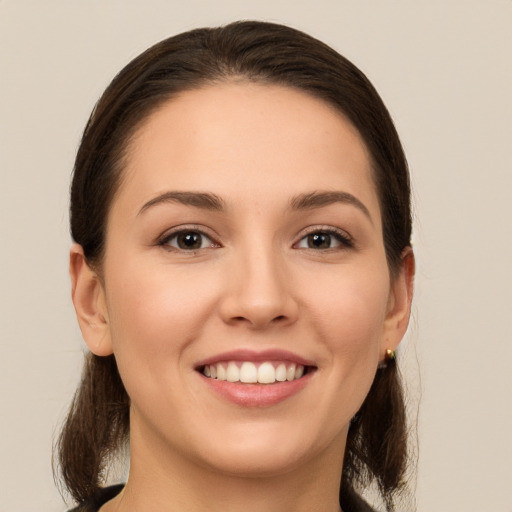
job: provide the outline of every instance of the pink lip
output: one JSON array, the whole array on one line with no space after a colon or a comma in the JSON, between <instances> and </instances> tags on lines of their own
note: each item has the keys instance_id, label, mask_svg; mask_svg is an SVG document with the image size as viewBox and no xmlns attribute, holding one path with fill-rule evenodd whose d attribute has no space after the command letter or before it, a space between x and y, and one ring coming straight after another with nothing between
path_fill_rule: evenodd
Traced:
<instances>
[{"instance_id":1,"label":"pink lip","mask_svg":"<svg viewBox=\"0 0 512 512\"><path fill-rule=\"evenodd\" d=\"M246 349L242 349L220 353L198 362L196 367L203 381L212 391L231 402L237 405L245 407L266 407L278 404L298 393L309 383L315 372L316 367L315 363L289 351L276 349L257 351ZM308 373L299 379L291 381L279 382L271 384L250 384L238 382L233 383L209 378L200 373L204 365L210 365L226 361L249 361L253 362L274 361L292 362L309 368Z\"/></svg>"},{"instance_id":2,"label":"pink lip","mask_svg":"<svg viewBox=\"0 0 512 512\"><path fill-rule=\"evenodd\" d=\"M267 407L275 405L300 392L310 381L315 372L311 372L297 380L282 382L271 384L249 384L237 382L233 383L209 378L202 375L201 376L206 385L213 391L222 397L237 405L245 407Z\"/></svg>"},{"instance_id":3,"label":"pink lip","mask_svg":"<svg viewBox=\"0 0 512 512\"><path fill-rule=\"evenodd\" d=\"M273 349L269 349L261 351L257 351L246 349L241 349L220 353L198 362L195 369L199 369L204 366L226 361L249 361L253 362L274 361L284 361L291 362L305 366L312 367L316 366L314 362L306 359L286 350Z\"/></svg>"}]
</instances>

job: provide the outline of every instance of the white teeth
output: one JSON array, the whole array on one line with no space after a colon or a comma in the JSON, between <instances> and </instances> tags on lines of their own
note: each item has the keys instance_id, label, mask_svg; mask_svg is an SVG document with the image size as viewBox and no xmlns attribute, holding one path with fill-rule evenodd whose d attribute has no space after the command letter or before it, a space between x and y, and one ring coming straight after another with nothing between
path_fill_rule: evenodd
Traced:
<instances>
[{"instance_id":1,"label":"white teeth","mask_svg":"<svg viewBox=\"0 0 512 512\"><path fill-rule=\"evenodd\" d=\"M227 381L230 382L236 382L240 380L240 372L238 366L233 362L229 362L228 365L226 372Z\"/></svg>"},{"instance_id":2,"label":"white teeth","mask_svg":"<svg viewBox=\"0 0 512 512\"><path fill-rule=\"evenodd\" d=\"M258 371L254 363L250 362L244 362L240 368L240 381L244 383L254 383L258 382Z\"/></svg>"},{"instance_id":3,"label":"white teeth","mask_svg":"<svg viewBox=\"0 0 512 512\"><path fill-rule=\"evenodd\" d=\"M296 365L295 364L291 364L287 369L286 377L287 381L293 381L295 378Z\"/></svg>"},{"instance_id":4,"label":"white teeth","mask_svg":"<svg viewBox=\"0 0 512 512\"><path fill-rule=\"evenodd\" d=\"M275 369L271 362L264 362L259 366L258 371L258 382L264 384L269 384L275 382Z\"/></svg>"},{"instance_id":5,"label":"white teeth","mask_svg":"<svg viewBox=\"0 0 512 512\"><path fill-rule=\"evenodd\" d=\"M207 365L203 368L203 374L207 377L218 380L232 382L271 384L278 382L292 381L301 378L304 373L304 366L293 363L274 363L267 361L259 364L247 361L243 362L228 361L230 362Z\"/></svg>"},{"instance_id":6,"label":"white teeth","mask_svg":"<svg viewBox=\"0 0 512 512\"><path fill-rule=\"evenodd\" d=\"M219 364L216 369L217 371L217 379L220 380L225 381L227 380L226 371L223 365Z\"/></svg>"},{"instance_id":7,"label":"white teeth","mask_svg":"<svg viewBox=\"0 0 512 512\"><path fill-rule=\"evenodd\" d=\"M282 382L286 381L287 372L286 367L284 363L281 363L276 369L276 379L277 381Z\"/></svg>"}]
</instances>

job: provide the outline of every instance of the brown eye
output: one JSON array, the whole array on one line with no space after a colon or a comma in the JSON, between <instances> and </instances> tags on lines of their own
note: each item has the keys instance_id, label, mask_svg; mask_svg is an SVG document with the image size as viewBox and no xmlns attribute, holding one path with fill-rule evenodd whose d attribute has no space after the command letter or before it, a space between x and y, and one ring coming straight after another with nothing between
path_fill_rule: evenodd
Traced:
<instances>
[{"instance_id":1,"label":"brown eye","mask_svg":"<svg viewBox=\"0 0 512 512\"><path fill-rule=\"evenodd\" d=\"M202 244L202 235L193 232L191 233L181 233L176 237L177 245L180 249L189 250L200 249Z\"/></svg>"},{"instance_id":2,"label":"brown eye","mask_svg":"<svg viewBox=\"0 0 512 512\"><path fill-rule=\"evenodd\" d=\"M295 247L301 249L325 250L338 248L340 249L353 247L353 243L350 237L345 233L332 230L319 230L310 233L305 236L297 243Z\"/></svg>"},{"instance_id":3,"label":"brown eye","mask_svg":"<svg viewBox=\"0 0 512 512\"><path fill-rule=\"evenodd\" d=\"M311 234L307 236L307 242L308 248L317 249L327 249L331 247L331 235L324 233L314 233L316 234Z\"/></svg>"},{"instance_id":4,"label":"brown eye","mask_svg":"<svg viewBox=\"0 0 512 512\"><path fill-rule=\"evenodd\" d=\"M166 245L183 251L194 251L209 247L214 247L215 245L209 237L202 233L197 231L182 231L173 234L167 238L162 243L162 245Z\"/></svg>"}]
</instances>

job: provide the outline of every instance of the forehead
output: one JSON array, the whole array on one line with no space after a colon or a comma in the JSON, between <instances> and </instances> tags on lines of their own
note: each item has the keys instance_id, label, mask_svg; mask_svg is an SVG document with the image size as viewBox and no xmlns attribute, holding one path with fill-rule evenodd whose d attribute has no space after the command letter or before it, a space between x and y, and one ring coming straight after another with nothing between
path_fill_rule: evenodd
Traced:
<instances>
[{"instance_id":1,"label":"forehead","mask_svg":"<svg viewBox=\"0 0 512 512\"><path fill-rule=\"evenodd\" d=\"M375 203L376 199L369 154L359 132L338 110L321 100L305 93L288 87L247 82L228 82L184 92L163 104L142 123L129 144L122 183L118 196L129 192L133 201L142 201L167 190L206 190L222 195L256 193L261 188L264 196L270 188L291 194L318 189L330 190L347 189L367 202Z\"/></svg>"}]
</instances>

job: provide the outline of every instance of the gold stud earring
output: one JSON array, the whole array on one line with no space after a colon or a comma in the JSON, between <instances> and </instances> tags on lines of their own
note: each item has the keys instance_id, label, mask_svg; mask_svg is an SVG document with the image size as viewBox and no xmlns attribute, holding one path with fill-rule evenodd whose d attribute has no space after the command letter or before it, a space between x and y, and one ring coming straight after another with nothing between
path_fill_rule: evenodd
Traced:
<instances>
[{"instance_id":1,"label":"gold stud earring","mask_svg":"<svg viewBox=\"0 0 512 512\"><path fill-rule=\"evenodd\" d=\"M386 349L385 356L385 361L387 362L391 361L395 359L395 351L391 349Z\"/></svg>"},{"instance_id":2,"label":"gold stud earring","mask_svg":"<svg viewBox=\"0 0 512 512\"><path fill-rule=\"evenodd\" d=\"M379 363L378 368L382 369L386 368L391 361L395 360L396 355L394 350L390 349L386 349L384 356L384 360Z\"/></svg>"}]
</instances>

